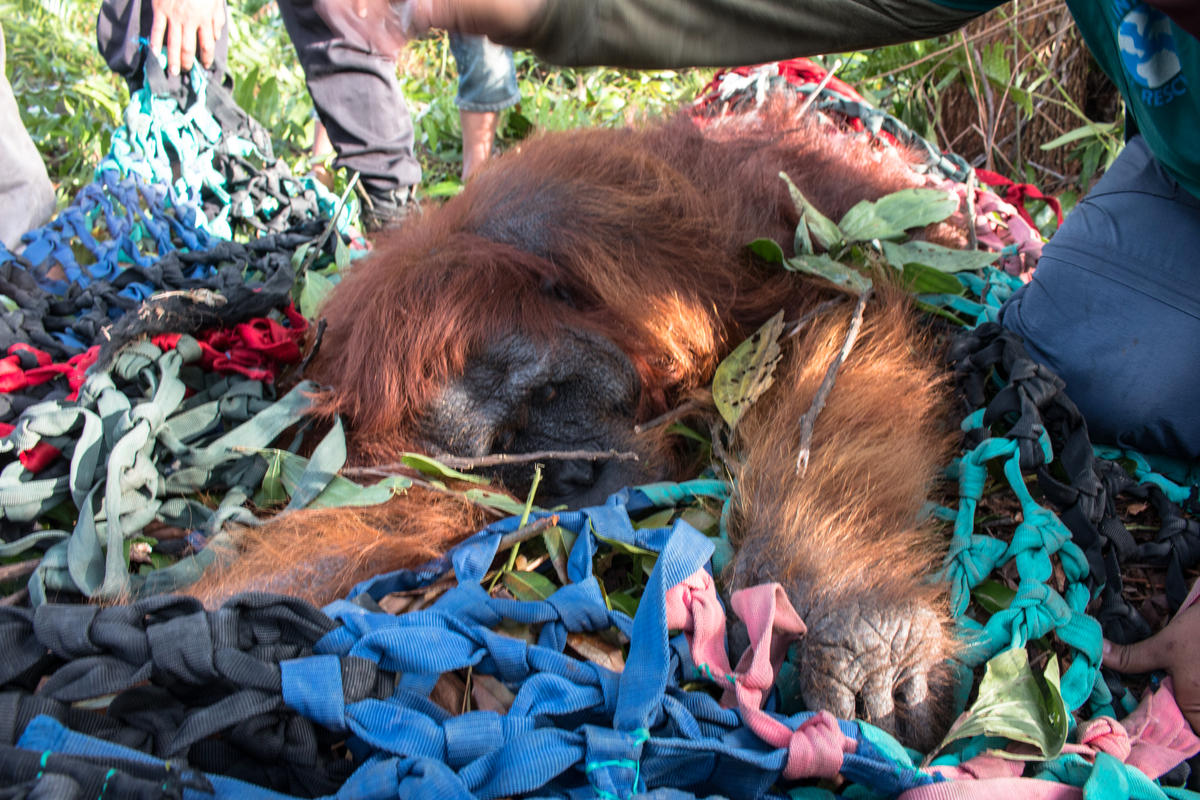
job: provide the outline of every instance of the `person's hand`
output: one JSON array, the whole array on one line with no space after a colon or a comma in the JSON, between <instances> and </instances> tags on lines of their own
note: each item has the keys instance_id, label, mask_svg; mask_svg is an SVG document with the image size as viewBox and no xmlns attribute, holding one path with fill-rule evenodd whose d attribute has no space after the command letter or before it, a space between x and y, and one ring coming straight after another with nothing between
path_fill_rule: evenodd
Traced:
<instances>
[{"instance_id":1,"label":"person's hand","mask_svg":"<svg viewBox=\"0 0 1200 800\"><path fill-rule=\"evenodd\" d=\"M1171 675L1177 704L1195 732L1200 732L1200 602L1183 610L1159 633L1140 642L1124 646L1104 641L1103 665L1122 673L1142 673L1162 669Z\"/></svg>"},{"instance_id":2,"label":"person's hand","mask_svg":"<svg viewBox=\"0 0 1200 800\"><path fill-rule=\"evenodd\" d=\"M197 58L204 67L211 67L216 51L216 42L225 23L224 0L152 0L153 18L149 41L152 52L159 53L166 41L168 74L175 75L190 69Z\"/></svg>"},{"instance_id":3,"label":"person's hand","mask_svg":"<svg viewBox=\"0 0 1200 800\"><path fill-rule=\"evenodd\" d=\"M530 31L545 7L547 0L390 0L316 0L315 7L319 14L331 28L340 32L355 34L377 51L391 55L408 41L422 36L431 28L442 28L458 33L484 35L497 41L517 37Z\"/></svg>"}]
</instances>

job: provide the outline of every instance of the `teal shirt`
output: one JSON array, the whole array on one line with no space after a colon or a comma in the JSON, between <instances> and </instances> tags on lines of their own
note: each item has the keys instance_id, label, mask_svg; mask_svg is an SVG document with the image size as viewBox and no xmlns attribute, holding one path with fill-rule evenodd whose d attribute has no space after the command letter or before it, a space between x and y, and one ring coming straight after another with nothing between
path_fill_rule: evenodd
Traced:
<instances>
[{"instance_id":1,"label":"teal shirt","mask_svg":"<svg viewBox=\"0 0 1200 800\"><path fill-rule=\"evenodd\" d=\"M1127 115L1161 164L1193 195L1200 198L1200 40L1180 28L1162 12L1136 0L1067 0L1067 4L1089 48L1104 71L1118 88L1126 103ZM983 11L1000 4L991 0L934 0L951 9Z\"/></svg>"}]
</instances>

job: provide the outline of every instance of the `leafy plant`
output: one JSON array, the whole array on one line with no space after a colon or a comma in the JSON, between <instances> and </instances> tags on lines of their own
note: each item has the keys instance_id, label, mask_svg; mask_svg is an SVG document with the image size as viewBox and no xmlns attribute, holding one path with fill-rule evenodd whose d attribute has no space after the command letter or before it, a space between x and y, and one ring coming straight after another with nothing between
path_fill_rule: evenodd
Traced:
<instances>
[{"instance_id":1,"label":"leafy plant","mask_svg":"<svg viewBox=\"0 0 1200 800\"><path fill-rule=\"evenodd\" d=\"M52 181L56 182L59 204L64 205L80 187L90 182L95 165L108 149L112 131L120 122L129 94L122 81L110 71L97 50L94 30L100 0L0 0L0 19L6 41L5 69L29 134L41 152Z\"/></svg>"},{"instance_id":2,"label":"leafy plant","mask_svg":"<svg viewBox=\"0 0 1200 800\"><path fill-rule=\"evenodd\" d=\"M889 264L902 273L911 290L917 293L962 293L962 287L949 273L979 269L993 262L999 254L951 249L931 242L898 242L909 230L942 221L957 210L957 198L944 192L927 189L907 189L887 195L875 201L860 201L836 223L821 214L785 174L780 173L802 215L795 236L795 255L788 259L774 241L757 239L748 246L760 257L789 269L820 277L853 294L860 294L870 288L869 268L878 263ZM824 254L816 252L817 246L827 250Z\"/></svg>"},{"instance_id":3,"label":"leafy plant","mask_svg":"<svg viewBox=\"0 0 1200 800\"><path fill-rule=\"evenodd\" d=\"M1001 653L990 660L979 686L976 701L953 725L931 757L954 742L979 736L995 737L1031 745L1038 751L1036 756L1024 754L1010 756L1003 751L995 751L996 755L1024 760L1053 758L1061 752L1068 733L1069 717L1060 690L1060 678L1057 658L1051 657L1043 674L1038 676L1030 667L1026 648L1018 647Z\"/></svg>"}]
</instances>

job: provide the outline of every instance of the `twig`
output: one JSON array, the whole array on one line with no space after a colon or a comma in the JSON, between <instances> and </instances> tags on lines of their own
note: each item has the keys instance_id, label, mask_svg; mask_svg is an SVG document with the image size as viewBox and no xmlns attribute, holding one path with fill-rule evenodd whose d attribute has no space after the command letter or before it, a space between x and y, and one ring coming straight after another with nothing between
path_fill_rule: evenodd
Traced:
<instances>
[{"instance_id":1,"label":"twig","mask_svg":"<svg viewBox=\"0 0 1200 800\"><path fill-rule=\"evenodd\" d=\"M16 606L21 604L28 600L29 596L28 588L23 588L19 591L6 597L0 598L0 606Z\"/></svg>"},{"instance_id":2,"label":"twig","mask_svg":"<svg viewBox=\"0 0 1200 800\"><path fill-rule=\"evenodd\" d=\"M32 573L38 566L41 562L41 559L28 559L23 561L3 566L0 566L0 582L18 578Z\"/></svg>"},{"instance_id":3,"label":"twig","mask_svg":"<svg viewBox=\"0 0 1200 800\"><path fill-rule=\"evenodd\" d=\"M945 47L895 68L860 79L862 84L868 84L915 67L927 61L950 53L961 45L958 41ZM1059 0L1051 0L1042 7L1035 5L1022 13L1022 22L1028 22L1059 10L1060 6ZM1009 24L1009 20L1005 19L969 36L967 41L974 42L980 40L1005 27Z\"/></svg>"},{"instance_id":4,"label":"twig","mask_svg":"<svg viewBox=\"0 0 1200 800\"><path fill-rule=\"evenodd\" d=\"M351 178L346 188L340 198L334 212L321 235L307 254L296 274L297 279L305 274L318 257L325 243L334 229L349 196L358 182L360 176L357 170Z\"/></svg>"},{"instance_id":5,"label":"twig","mask_svg":"<svg viewBox=\"0 0 1200 800\"><path fill-rule=\"evenodd\" d=\"M842 66L843 62L840 58L835 60L833 64L828 70L825 75L817 85L813 92L809 95L801 105L794 116L798 119L804 115L809 108L832 79L837 71Z\"/></svg>"},{"instance_id":6,"label":"twig","mask_svg":"<svg viewBox=\"0 0 1200 800\"><path fill-rule=\"evenodd\" d=\"M341 470L339 474L345 477L375 477L382 478L398 476L408 479L413 487L420 488L452 496L475 505L487 513L498 518L504 518L511 515L481 501L473 500L465 494L430 482L418 477L421 473L415 469L402 464L393 464L380 467L348 467Z\"/></svg>"},{"instance_id":7,"label":"twig","mask_svg":"<svg viewBox=\"0 0 1200 800\"><path fill-rule=\"evenodd\" d=\"M674 409L668 411L646 422L634 426L634 434L641 434L651 430L676 421L692 412L703 408L706 404L696 399L689 399Z\"/></svg>"},{"instance_id":8,"label":"twig","mask_svg":"<svg viewBox=\"0 0 1200 800\"><path fill-rule=\"evenodd\" d=\"M520 526L525 527L533 506L534 499L542 478L542 464L536 464L534 474L520 521ZM489 592L493 589L504 573L510 572L514 569L520 546L520 540L512 545L507 563L501 571L497 572L489 587Z\"/></svg>"},{"instance_id":9,"label":"twig","mask_svg":"<svg viewBox=\"0 0 1200 800\"><path fill-rule=\"evenodd\" d=\"M792 324L791 330L784 334L784 338L791 338L799 334L812 320L834 308L842 304L847 300L843 295L823 302L813 309L803 315Z\"/></svg>"},{"instance_id":10,"label":"twig","mask_svg":"<svg viewBox=\"0 0 1200 800\"><path fill-rule=\"evenodd\" d=\"M837 373L841 365L849 355L861 328L865 306L873 292L872 288L867 290L860 295L854 311L850 326L841 350L827 370L809 409L801 419L801 436L800 449L796 462L796 475L803 475L807 468L811 450L811 445L816 419L823 408L833 388Z\"/></svg>"},{"instance_id":11,"label":"twig","mask_svg":"<svg viewBox=\"0 0 1200 800\"><path fill-rule=\"evenodd\" d=\"M967 73L969 77L976 108L976 114L979 121L978 132L985 149L986 166L990 170L994 169L993 158L987 133L983 129L982 125L989 117L985 111L983 95L975 71L976 67L973 52L969 46L964 32L960 29L959 33L967 65ZM985 75L982 81L988 80Z\"/></svg>"},{"instance_id":12,"label":"twig","mask_svg":"<svg viewBox=\"0 0 1200 800\"><path fill-rule=\"evenodd\" d=\"M967 217L967 228L969 240L969 250L973 251L978 249L978 240L976 230L976 203L977 175L975 170L972 166L969 170L966 191Z\"/></svg>"},{"instance_id":13,"label":"twig","mask_svg":"<svg viewBox=\"0 0 1200 800\"><path fill-rule=\"evenodd\" d=\"M475 457L461 457L442 454L435 457L437 461L445 466L459 470L524 463L547 460L587 460L592 461L606 459L629 461L639 461L639 454L629 451L614 451L577 450L575 451L541 451L525 453L498 453ZM343 475L368 474L376 475L405 474L404 470L412 469L402 462L398 462L371 467L347 468L342 470Z\"/></svg>"},{"instance_id":14,"label":"twig","mask_svg":"<svg viewBox=\"0 0 1200 800\"><path fill-rule=\"evenodd\" d=\"M497 548L497 553L505 550L530 539L557 525L560 519L557 514L541 518L521 527L516 530L502 536Z\"/></svg>"},{"instance_id":15,"label":"twig","mask_svg":"<svg viewBox=\"0 0 1200 800\"><path fill-rule=\"evenodd\" d=\"M296 369L296 374L302 375L311 361L319 351L327 325L327 320L323 317L318 320L312 346L299 365Z\"/></svg>"},{"instance_id":16,"label":"twig","mask_svg":"<svg viewBox=\"0 0 1200 800\"><path fill-rule=\"evenodd\" d=\"M713 456L717 459L729 475L734 475L733 463L729 455L725 449L721 441L721 427L719 419L710 419L710 436Z\"/></svg>"}]
</instances>

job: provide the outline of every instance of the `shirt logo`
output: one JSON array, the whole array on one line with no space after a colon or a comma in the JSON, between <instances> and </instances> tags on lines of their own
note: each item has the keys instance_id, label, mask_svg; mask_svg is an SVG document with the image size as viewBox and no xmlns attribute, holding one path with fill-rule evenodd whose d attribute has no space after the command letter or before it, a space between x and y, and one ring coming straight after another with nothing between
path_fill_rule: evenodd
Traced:
<instances>
[{"instance_id":1,"label":"shirt logo","mask_svg":"<svg viewBox=\"0 0 1200 800\"><path fill-rule=\"evenodd\" d=\"M1122 18L1118 28L1117 37L1122 63L1128 75L1141 88L1140 97L1147 106L1163 106L1187 92L1187 81L1181 73L1181 66L1169 19L1161 12L1139 3Z\"/></svg>"}]
</instances>

